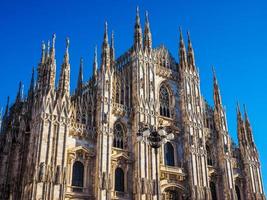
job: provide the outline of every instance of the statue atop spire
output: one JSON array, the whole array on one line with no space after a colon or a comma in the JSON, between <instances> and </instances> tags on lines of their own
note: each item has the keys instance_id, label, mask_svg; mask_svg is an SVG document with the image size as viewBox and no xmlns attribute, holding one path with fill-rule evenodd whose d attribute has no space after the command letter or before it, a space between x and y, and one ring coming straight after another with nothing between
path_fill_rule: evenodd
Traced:
<instances>
[{"instance_id":1,"label":"statue atop spire","mask_svg":"<svg viewBox=\"0 0 267 200\"><path fill-rule=\"evenodd\" d=\"M112 31L111 40L110 54L111 66L113 66L115 61L115 54L114 39L114 31Z\"/></svg>"},{"instance_id":2,"label":"statue atop spire","mask_svg":"<svg viewBox=\"0 0 267 200\"><path fill-rule=\"evenodd\" d=\"M94 55L93 70L93 76L96 81L98 67L97 52L97 46L95 46Z\"/></svg>"},{"instance_id":3,"label":"statue atop spire","mask_svg":"<svg viewBox=\"0 0 267 200\"><path fill-rule=\"evenodd\" d=\"M50 56L52 60L53 62L55 58L55 44L56 40L55 42L56 38L56 34L54 33L52 36L52 48L50 50Z\"/></svg>"},{"instance_id":4,"label":"statue atop spire","mask_svg":"<svg viewBox=\"0 0 267 200\"><path fill-rule=\"evenodd\" d=\"M137 49L138 49L142 48L142 32L140 20L139 11L139 7L137 7L136 10L136 19L135 23L134 38L134 48Z\"/></svg>"},{"instance_id":5,"label":"statue atop spire","mask_svg":"<svg viewBox=\"0 0 267 200\"><path fill-rule=\"evenodd\" d=\"M41 56L41 64L44 64L45 60L45 53L46 47L44 41L42 41L42 44L41 53L42 51Z\"/></svg>"}]
</instances>

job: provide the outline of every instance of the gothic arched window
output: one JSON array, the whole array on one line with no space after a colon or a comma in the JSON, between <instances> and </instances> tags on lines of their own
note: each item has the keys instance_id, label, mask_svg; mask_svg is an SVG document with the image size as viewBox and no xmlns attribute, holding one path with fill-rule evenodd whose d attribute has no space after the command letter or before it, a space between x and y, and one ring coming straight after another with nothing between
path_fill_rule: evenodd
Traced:
<instances>
[{"instance_id":1,"label":"gothic arched window","mask_svg":"<svg viewBox=\"0 0 267 200\"><path fill-rule=\"evenodd\" d=\"M82 192L83 185L84 171L84 165L79 161L75 161L75 163L73 165L72 183L72 186L74 186L73 191L76 192Z\"/></svg>"},{"instance_id":2,"label":"gothic arched window","mask_svg":"<svg viewBox=\"0 0 267 200\"><path fill-rule=\"evenodd\" d=\"M208 145L206 145L207 157L207 164L211 166L213 165L213 162L211 153L210 149Z\"/></svg>"},{"instance_id":3,"label":"gothic arched window","mask_svg":"<svg viewBox=\"0 0 267 200\"><path fill-rule=\"evenodd\" d=\"M118 167L117 169L116 167L115 174L115 191L124 192L124 173L122 169Z\"/></svg>"},{"instance_id":4,"label":"gothic arched window","mask_svg":"<svg viewBox=\"0 0 267 200\"><path fill-rule=\"evenodd\" d=\"M237 198L237 200L241 200L241 196L239 188L237 185L235 185L235 189Z\"/></svg>"},{"instance_id":5,"label":"gothic arched window","mask_svg":"<svg viewBox=\"0 0 267 200\"><path fill-rule=\"evenodd\" d=\"M174 149L171 143L169 142L167 142L164 147L165 147L165 165L170 166L174 166Z\"/></svg>"},{"instance_id":6,"label":"gothic arched window","mask_svg":"<svg viewBox=\"0 0 267 200\"><path fill-rule=\"evenodd\" d=\"M212 200L217 200L217 197L216 186L214 182L210 182L210 187Z\"/></svg>"},{"instance_id":7,"label":"gothic arched window","mask_svg":"<svg viewBox=\"0 0 267 200\"><path fill-rule=\"evenodd\" d=\"M168 90L163 84L160 89L159 99L160 103L160 115L167 117L170 117L170 111L169 106L170 106L169 104L170 98Z\"/></svg>"},{"instance_id":8,"label":"gothic arched window","mask_svg":"<svg viewBox=\"0 0 267 200\"><path fill-rule=\"evenodd\" d=\"M114 127L114 135L113 146L117 148L123 149L124 145L123 141L124 139L124 134L123 127L120 123L116 123Z\"/></svg>"}]
</instances>

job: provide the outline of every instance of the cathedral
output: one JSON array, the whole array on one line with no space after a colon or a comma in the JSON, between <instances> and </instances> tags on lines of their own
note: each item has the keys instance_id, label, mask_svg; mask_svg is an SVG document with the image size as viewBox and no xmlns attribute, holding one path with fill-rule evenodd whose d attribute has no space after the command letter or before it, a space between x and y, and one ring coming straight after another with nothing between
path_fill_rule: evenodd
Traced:
<instances>
[{"instance_id":1,"label":"cathedral","mask_svg":"<svg viewBox=\"0 0 267 200\"><path fill-rule=\"evenodd\" d=\"M199 71L196 65L193 46L188 33L185 43L181 29L177 49L178 61L174 58L165 46L153 47L148 15L146 12L144 28L141 24L139 11L137 7L132 45L123 55L115 56L114 34L109 38L107 23L105 24L104 35L99 62L96 48L92 64L92 77L88 80L83 80L83 58L80 62L76 89L70 92L70 71L69 38L66 39L66 49L60 69L59 80L56 84L56 62L55 49L56 35L52 36L51 43L42 43L41 56L36 72L33 70L28 93L23 95L21 82L15 100L12 104L8 102L1 121L0 146L0 200L171 200L265 200L259 155L253 137L252 129L246 109L241 109L237 104L237 124L238 146L234 143L229 134L226 116L215 71L213 69L213 92L214 106L209 105L201 93ZM154 131L161 129L173 134L173 138L160 144L157 152L146 139L138 140L145 126L153 127Z\"/></svg>"}]
</instances>

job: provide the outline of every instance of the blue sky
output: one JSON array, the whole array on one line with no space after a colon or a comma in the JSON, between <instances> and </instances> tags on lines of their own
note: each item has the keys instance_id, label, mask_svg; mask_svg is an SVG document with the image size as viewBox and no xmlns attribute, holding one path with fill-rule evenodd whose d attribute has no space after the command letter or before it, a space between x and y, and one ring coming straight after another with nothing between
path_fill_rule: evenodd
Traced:
<instances>
[{"instance_id":1,"label":"blue sky","mask_svg":"<svg viewBox=\"0 0 267 200\"><path fill-rule=\"evenodd\" d=\"M195 51L196 63L200 70L202 92L206 99L212 104L212 74L211 65L215 66L222 94L223 102L226 107L230 133L236 142L236 102L245 103L253 126L254 136L260 155L265 189L267 192L267 153L266 149L267 143L266 131L267 95L267 48L267 1L251 1L231 0L217 1L171 0L158 1L154 0L140 1L133 0L87 1L73 1L67 0L55 2L51 0L43 1L29 1L1 0L0 8L0 106L5 106L7 96L11 95L11 100L14 100L20 79L25 85L26 90L28 86L32 67L36 67L40 58L41 41L50 39L53 33L57 34L56 45L57 69L59 74L60 63L62 63L66 36L70 37L71 88L74 89L77 81L79 61L80 57L84 57L84 79L88 79L92 71L93 49L96 44L100 47L103 36L104 21L108 20L109 30L113 29L115 33L115 45L117 57L131 46L133 39L133 30L136 6L139 4L142 23L144 23L145 10L149 10L150 22L154 47L163 44L169 48L174 57L178 58L178 27L181 26L185 37L186 30L189 30Z\"/></svg>"}]
</instances>

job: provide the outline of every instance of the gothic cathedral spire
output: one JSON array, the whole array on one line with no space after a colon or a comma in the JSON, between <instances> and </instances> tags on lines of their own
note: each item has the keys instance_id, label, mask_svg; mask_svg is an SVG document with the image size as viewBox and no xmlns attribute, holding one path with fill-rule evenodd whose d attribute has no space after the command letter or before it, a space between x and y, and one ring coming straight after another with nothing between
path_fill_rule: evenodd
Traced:
<instances>
[{"instance_id":1,"label":"gothic cathedral spire","mask_svg":"<svg viewBox=\"0 0 267 200\"><path fill-rule=\"evenodd\" d=\"M106 21L105 23L104 40L102 44L102 53L101 57L102 61L101 66L101 71L104 72L105 70L109 71L110 69L110 55L108 39L108 25Z\"/></svg>"},{"instance_id":2,"label":"gothic cathedral spire","mask_svg":"<svg viewBox=\"0 0 267 200\"><path fill-rule=\"evenodd\" d=\"M58 91L60 96L63 96L65 94L69 96L70 92L70 71L69 54L69 38L67 38L66 41L66 49L62 66L61 67L61 71L60 75L59 86Z\"/></svg>"},{"instance_id":3,"label":"gothic cathedral spire","mask_svg":"<svg viewBox=\"0 0 267 200\"><path fill-rule=\"evenodd\" d=\"M214 67L212 67L213 73L213 91L214 103L215 109L222 109L222 103L220 91L216 75Z\"/></svg>"},{"instance_id":4,"label":"gothic cathedral spire","mask_svg":"<svg viewBox=\"0 0 267 200\"><path fill-rule=\"evenodd\" d=\"M142 30L140 20L139 11L139 7L137 7L136 10L136 19L135 23L134 38L134 48L135 50L138 49L142 48Z\"/></svg>"},{"instance_id":5,"label":"gothic cathedral spire","mask_svg":"<svg viewBox=\"0 0 267 200\"><path fill-rule=\"evenodd\" d=\"M179 50L179 60L180 66L181 68L185 68L187 64L187 59L185 46L183 38L183 36L181 28L179 28L180 35Z\"/></svg>"},{"instance_id":6,"label":"gothic cathedral spire","mask_svg":"<svg viewBox=\"0 0 267 200\"><path fill-rule=\"evenodd\" d=\"M149 19L148 17L148 13L146 10L146 19L145 23L144 38L144 47L145 51L146 49L150 52L152 49L152 35L150 29Z\"/></svg>"},{"instance_id":7,"label":"gothic cathedral spire","mask_svg":"<svg viewBox=\"0 0 267 200\"><path fill-rule=\"evenodd\" d=\"M187 32L188 38L188 63L191 67L193 70L195 66L195 64L194 51L192 45L191 38L190 40L190 35L189 31Z\"/></svg>"},{"instance_id":8,"label":"gothic cathedral spire","mask_svg":"<svg viewBox=\"0 0 267 200\"><path fill-rule=\"evenodd\" d=\"M78 77L77 86L76 93L80 95L81 95L83 83L83 59L81 56L80 61L79 73Z\"/></svg>"},{"instance_id":9,"label":"gothic cathedral spire","mask_svg":"<svg viewBox=\"0 0 267 200\"><path fill-rule=\"evenodd\" d=\"M114 39L114 31L112 31L111 38L110 53L110 65L113 66L115 61L115 54Z\"/></svg>"},{"instance_id":10,"label":"gothic cathedral spire","mask_svg":"<svg viewBox=\"0 0 267 200\"><path fill-rule=\"evenodd\" d=\"M95 80L97 76L98 65L97 54L97 46L95 46L94 55L93 70L93 76Z\"/></svg>"},{"instance_id":11,"label":"gothic cathedral spire","mask_svg":"<svg viewBox=\"0 0 267 200\"><path fill-rule=\"evenodd\" d=\"M245 127L247 135L247 137L248 141L251 146L254 146L254 141L253 137L252 130L249 118L247 112L246 106L244 104L244 109L245 123Z\"/></svg>"}]
</instances>

